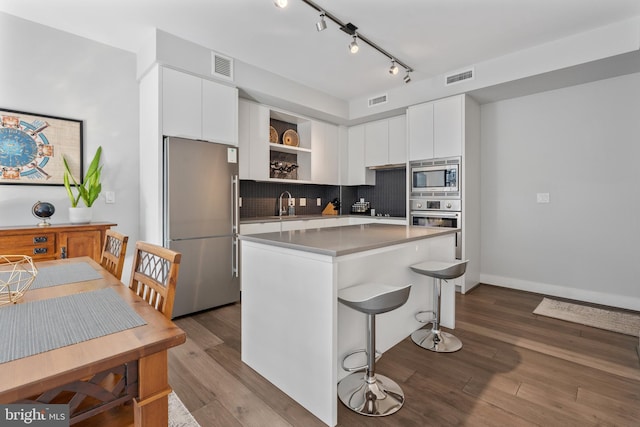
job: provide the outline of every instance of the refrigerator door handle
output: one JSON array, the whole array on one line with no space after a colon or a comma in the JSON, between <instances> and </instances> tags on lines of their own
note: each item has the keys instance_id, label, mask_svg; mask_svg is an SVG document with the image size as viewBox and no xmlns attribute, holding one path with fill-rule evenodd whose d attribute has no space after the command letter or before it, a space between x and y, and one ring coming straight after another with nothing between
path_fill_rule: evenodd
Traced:
<instances>
[{"instance_id":1,"label":"refrigerator door handle","mask_svg":"<svg viewBox=\"0 0 640 427\"><path fill-rule=\"evenodd\" d=\"M232 273L235 277L239 277L239 245L237 236L239 232L239 208L238 204L239 196L239 180L238 175L234 175L231 182L232 188L232 198L231 205L233 240L233 258Z\"/></svg>"}]
</instances>

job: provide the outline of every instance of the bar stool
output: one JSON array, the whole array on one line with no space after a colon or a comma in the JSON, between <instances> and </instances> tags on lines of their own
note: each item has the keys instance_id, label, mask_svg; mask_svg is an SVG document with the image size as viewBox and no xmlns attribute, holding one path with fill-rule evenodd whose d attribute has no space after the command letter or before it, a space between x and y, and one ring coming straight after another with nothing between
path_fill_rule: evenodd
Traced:
<instances>
[{"instance_id":1,"label":"bar stool","mask_svg":"<svg viewBox=\"0 0 640 427\"><path fill-rule=\"evenodd\" d=\"M410 266L413 271L420 274L434 278L434 307L433 311L421 311L416 314L416 320L422 323L432 323L432 330L424 329L420 329L412 333L411 338L418 345L428 350L436 352L454 352L462 349L462 343L458 338L451 334L440 330L441 281L444 280L454 279L461 276L465 273L468 260L451 262L443 261L428 261ZM420 319L420 315L425 313L434 313L434 318L427 320Z\"/></svg>"},{"instance_id":2,"label":"bar stool","mask_svg":"<svg viewBox=\"0 0 640 427\"><path fill-rule=\"evenodd\" d=\"M385 416L397 412L402 406L404 402L404 394L397 383L385 376L375 374L375 364L378 358L375 349L375 316L395 309L405 304L409 296L411 284L401 286L373 283L366 283L342 289L338 293L338 300L345 305L367 315L367 341L366 350L360 350L350 353L343 359L342 366L346 371L354 372L343 379L338 383L338 395L343 404L357 413L368 416ZM349 356L365 351L367 358L367 365L351 368L345 368L344 363ZM355 372L365 369L364 375Z\"/></svg>"}]
</instances>

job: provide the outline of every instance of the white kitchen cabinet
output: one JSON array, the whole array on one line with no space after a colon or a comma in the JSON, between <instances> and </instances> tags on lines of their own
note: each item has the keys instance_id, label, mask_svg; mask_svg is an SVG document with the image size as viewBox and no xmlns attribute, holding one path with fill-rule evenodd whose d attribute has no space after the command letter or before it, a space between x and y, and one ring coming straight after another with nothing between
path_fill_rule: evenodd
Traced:
<instances>
[{"instance_id":1,"label":"white kitchen cabinet","mask_svg":"<svg viewBox=\"0 0 640 427\"><path fill-rule=\"evenodd\" d=\"M378 166L388 164L389 142L389 124L387 119L366 123L365 126L365 167Z\"/></svg>"},{"instance_id":2,"label":"white kitchen cabinet","mask_svg":"<svg viewBox=\"0 0 640 427\"><path fill-rule=\"evenodd\" d=\"M240 179L246 179L264 181L269 180L269 144L268 140L269 124L269 111L267 107L259 104L241 99L239 102L239 117L238 121L239 125L238 135L239 139L239 173Z\"/></svg>"},{"instance_id":3,"label":"white kitchen cabinet","mask_svg":"<svg viewBox=\"0 0 640 427\"><path fill-rule=\"evenodd\" d=\"M168 68L162 68L162 127L164 135L200 139L202 135L202 84L200 78L189 74L184 73Z\"/></svg>"},{"instance_id":4,"label":"white kitchen cabinet","mask_svg":"<svg viewBox=\"0 0 640 427\"><path fill-rule=\"evenodd\" d=\"M367 169L365 165L365 125L352 126L348 130L348 170L346 182L343 182L343 185L375 185L375 175L374 171Z\"/></svg>"},{"instance_id":5,"label":"white kitchen cabinet","mask_svg":"<svg viewBox=\"0 0 640 427\"><path fill-rule=\"evenodd\" d=\"M463 113L463 95L461 95L413 106L407 109L409 156L410 161L436 158L462 156L462 151L464 114Z\"/></svg>"},{"instance_id":6,"label":"white kitchen cabinet","mask_svg":"<svg viewBox=\"0 0 640 427\"><path fill-rule=\"evenodd\" d=\"M406 114L388 119L389 136L388 153L388 164L402 164L407 162L407 148L406 125Z\"/></svg>"},{"instance_id":7,"label":"white kitchen cabinet","mask_svg":"<svg viewBox=\"0 0 640 427\"><path fill-rule=\"evenodd\" d=\"M162 124L163 134L169 136L175 136L234 145L238 145L238 95L237 88L224 85L182 72L168 68L162 68Z\"/></svg>"},{"instance_id":8,"label":"white kitchen cabinet","mask_svg":"<svg viewBox=\"0 0 640 427\"><path fill-rule=\"evenodd\" d=\"M434 124L434 158L441 158L458 156L462 156L463 114L463 96L456 96L443 99L434 102L433 122Z\"/></svg>"},{"instance_id":9,"label":"white kitchen cabinet","mask_svg":"<svg viewBox=\"0 0 640 427\"><path fill-rule=\"evenodd\" d=\"M237 88L224 85L203 79L202 82L202 139L207 141L223 143L233 145L238 145L238 92Z\"/></svg>"},{"instance_id":10,"label":"white kitchen cabinet","mask_svg":"<svg viewBox=\"0 0 640 427\"><path fill-rule=\"evenodd\" d=\"M418 160L434 158L433 142L434 138L433 127L434 127L433 120L434 120L433 113L434 107L433 103L425 103L413 106L410 106L407 110L408 133L409 149L409 161Z\"/></svg>"},{"instance_id":11,"label":"white kitchen cabinet","mask_svg":"<svg viewBox=\"0 0 640 427\"><path fill-rule=\"evenodd\" d=\"M323 122L313 121L311 124L311 147L312 151L311 158L311 180L314 184L339 185L339 175L340 171L339 154L339 137L338 126Z\"/></svg>"},{"instance_id":12,"label":"white kitchen cabinet","mask_svg":"<svg viewBox=\"0 0 640 427\"><path fill-rule=\"evenodd\" d=\"M393 164L403 164L407 162L406 149L406 116L402 115L397 117L371 122L365 124L365 164L367 167L388 165Z\"/></svg>"}]
</instances>

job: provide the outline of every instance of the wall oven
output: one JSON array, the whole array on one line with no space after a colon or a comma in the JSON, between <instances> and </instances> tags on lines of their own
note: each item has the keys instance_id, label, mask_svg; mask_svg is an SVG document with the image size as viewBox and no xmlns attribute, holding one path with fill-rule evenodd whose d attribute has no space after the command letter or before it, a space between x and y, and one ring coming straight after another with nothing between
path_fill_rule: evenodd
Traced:
<instances>
[{"instance_id":1,"label":"wall oven","mask_svg":"<svg viewBox=\"0 0 640 427\"><path fill-rule=\"evenodd\" d=\"M411 177L411 193L412 197L433 197L460 198L460 169L461 157L452 157L454 158L432 159L428 160L416 161L410 163Z\"/></svg>"},{"instance_id":2,"label":"wall oven","mask_svg":"<svg viewBox=\"0 0 640 427\"><path fill-rule=\"evenodd\" d=\"M453 200L445 199L441 200L435 199L411 199L410 220L410 225L424 227L433 227L462 228L461 219L461 199ZM462 244L461 235L462 231L457 231L455 237L455 255L456 259L462 259Z\"/></svg>"}]
</instances>

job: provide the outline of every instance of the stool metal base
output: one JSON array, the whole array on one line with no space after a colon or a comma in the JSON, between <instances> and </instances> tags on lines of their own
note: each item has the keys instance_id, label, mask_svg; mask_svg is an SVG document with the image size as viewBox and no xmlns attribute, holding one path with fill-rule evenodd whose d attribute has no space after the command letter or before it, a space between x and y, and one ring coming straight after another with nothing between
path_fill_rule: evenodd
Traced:
<instances>
[{"instance_id":1,"label":"stool metal base","mask_svg":"<svg viewBox=\"0 0 640 427\"><path fill-rule=\"evenodd\" d=\"M346 377L338 383L338 396L343 404L352 410L362 415L371 416L385 416L390 415L398 411L402 406L404 402L404 394L397 383L385 376L377 374L368 380L365 378L366 374L358 373L353 373Z\"/></svg>"},{"instance_id":2,"label":"stool metal base","mask_svg":"<svg viewBox=\"0 0 640 427\"><path fill-rule=\"evenodd\" d=\"M428 329L420 329L413 332L411 336L414 343L425 349L436 352L454 352L460 350L462 347L462 343L458 338L451 334L443 331Z\"/></svg>"}]
</instances>

